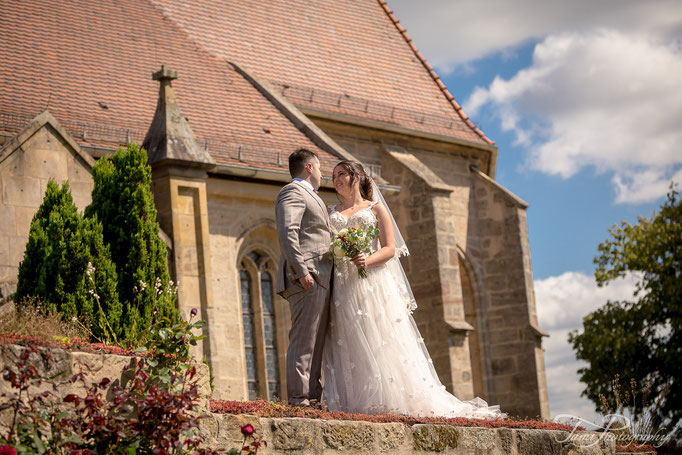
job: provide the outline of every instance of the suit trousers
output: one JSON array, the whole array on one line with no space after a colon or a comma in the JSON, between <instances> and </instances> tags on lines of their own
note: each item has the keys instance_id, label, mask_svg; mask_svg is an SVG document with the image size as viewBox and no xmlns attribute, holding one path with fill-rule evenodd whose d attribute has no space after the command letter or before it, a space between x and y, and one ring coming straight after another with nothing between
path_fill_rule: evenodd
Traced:
<instances>
[{"instance_id":1,"label":"suit trousers","mask_svg":"<svg viewBox=\"0 0 682 455\"><path fill-rule=\"evenodd\" d=\"M328 327L331 284L328 289L321 286L315 281L313 285L306 290L301 287L301 291L288 296L291 313L291 328L286 360L287 364L287 390L289 403L293 405L308 405L311 399L320 401L322 393L321 375L324 344Z\"/></svg>"}]
</instances>

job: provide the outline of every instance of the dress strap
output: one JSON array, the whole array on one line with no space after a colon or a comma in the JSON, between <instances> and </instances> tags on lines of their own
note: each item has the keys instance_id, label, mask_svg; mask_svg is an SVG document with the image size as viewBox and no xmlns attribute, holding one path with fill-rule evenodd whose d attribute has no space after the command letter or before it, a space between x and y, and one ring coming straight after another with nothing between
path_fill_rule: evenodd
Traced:
<instances>
[{"instance_id":1,"label":"dress strap","mask_svg":"<svg viewBox=\"0 0 682 455\"><path fill-rule=\"evenodd\" d=\"M368 208L372 209L370 208L372 208L380 202L381 201L376 200L378 201L373 201L369 206Z\"/></svg>"}]
</instances>

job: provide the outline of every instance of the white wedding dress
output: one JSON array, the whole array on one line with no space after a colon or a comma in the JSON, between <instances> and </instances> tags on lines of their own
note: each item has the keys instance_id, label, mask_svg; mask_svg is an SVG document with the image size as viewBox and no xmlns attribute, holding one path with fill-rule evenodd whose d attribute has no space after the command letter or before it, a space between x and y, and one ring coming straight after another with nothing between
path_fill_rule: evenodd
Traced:
<instances>
[{"instance_id":1,"label":"white wedding dress","mask_svg":"<svg viewBox=\"0 0 682 455\"><path fill-rule=\"evenodd\" d=\"M399 280L387 265L367 269L368 278L359 278L355 265L347 258L335 259L333 290L330 308L330 320L323 358L323 397L330 410L371 414L390 413L424 417L433 416L489 418L503 417L498 406L489 406L481 399L464 402L447 392L439 380L430 357L408 307L410 303L403 281ZM331 206L330 221L335 232L352 227L365 229L378 223L371 209L374 204L361 210L347 219ZM378 250L378 238L374 247Z\"/></svg>"}]
</instances>

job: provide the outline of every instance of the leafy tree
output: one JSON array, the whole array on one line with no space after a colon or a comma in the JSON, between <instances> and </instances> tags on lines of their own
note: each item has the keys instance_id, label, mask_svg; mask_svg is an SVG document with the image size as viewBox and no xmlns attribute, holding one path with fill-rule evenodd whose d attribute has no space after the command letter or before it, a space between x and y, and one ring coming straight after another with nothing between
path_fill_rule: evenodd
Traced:
<instances>
[{"instance_id":1,"label":"leafy tree","mask_svg":"<svg viewBox=\"0 0 682 455\"><path fill-rule=\"evenodd\" d=\"M76 316L99 340L110 340L120 333L121 306L116 289L116 272L107 247L103 240L102 226L96 218L86 219L81 216L73 202L68 183L64 183L60 188L52 179L48 184L43 202L32 220L27 246L19 270L15 302L29 302L25 297L33 296L46 303L49 308L54 308L69 318Z\"/></svg>"},{"instance_id":2,"label":"leafy tree","mask_svg":"<svg viewBox=\"0 0 682 455\"><path fill-rule=\"evenodd\" d=\"M578 371L586 387L582 394L599 405L599 394L605 395L611 409L617 409L616 398L610 391L611 382L617 374L628 384L633 378L640 386L650 382L652 402L648 410L656 423L679 422L682 417L682 362L680 356L682 349L682 208L677 191L672 186L666 201L650 219L639 217L635 225L624 222L609 228L610 238L598 246L599 255L593 260L597 266L595 276L599 286L607 285L613 280L631 273L637 280L633 301L609 302L603 307L584 317L582 333L575 331L568 335L578 358L587 362L589 366Z\"/></svg>"},{"instance_id":3,"label":"leafy tree","mask_svg":"<svg viewBox=\"0 0 682 455\"><path fill-rule=\"evenodd\" d=\"M86 216L99 218L103 225L104 240L110 245L112 258L118 272L118 291L121 302L125 302L122 318L123 330L126 338L132 341L139 340L150 323L154 307L158 308L160 317L166 317L173 321L177 321L177 311L175 307L175 294L172 290L166 263L167 247L159 236L159 227L151 187L151 169L147 164L147 152L135 144L131 144L125 149L119 148L113 157L99 160L93 168L94 185L91 204L85 211Z\"/></svg>"}]
</instances>

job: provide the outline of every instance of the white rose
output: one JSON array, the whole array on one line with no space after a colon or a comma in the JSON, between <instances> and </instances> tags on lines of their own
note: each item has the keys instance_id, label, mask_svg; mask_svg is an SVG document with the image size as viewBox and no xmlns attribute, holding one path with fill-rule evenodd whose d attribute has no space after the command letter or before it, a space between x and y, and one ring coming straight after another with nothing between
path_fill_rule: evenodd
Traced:
<instances>
[{"instance_id":1,"label":"white rose","mask_svg":"<svg viewBox=\"0 0 682 455\"><path fill-rule=\"evenodd\" d=\"M338 234L338 236L346 236L348 233L348 229L344 228L345 229L340 230Z\"/></svg>"},{"instance_id":2,"label":"white rose","mask_svg":"<svg viewBox=\"0 0 682 455\"><path fill-rule=\"evenodd\" d=\"M335 246L333 250L334 255L338 258L343 258L345 255L345 253L343 249L337 246Z\"/></svg>"}]
</instances>

